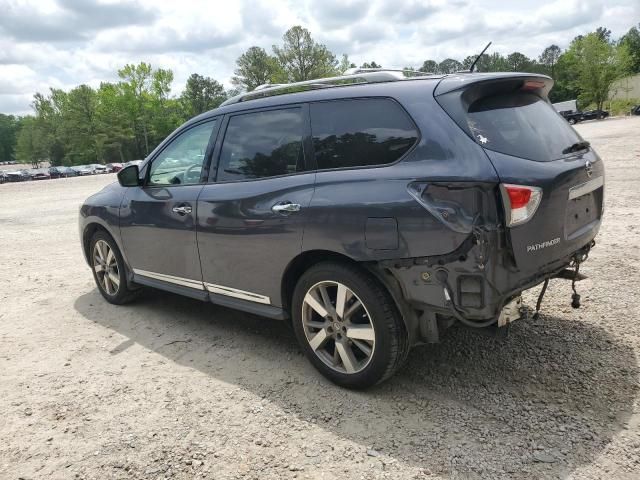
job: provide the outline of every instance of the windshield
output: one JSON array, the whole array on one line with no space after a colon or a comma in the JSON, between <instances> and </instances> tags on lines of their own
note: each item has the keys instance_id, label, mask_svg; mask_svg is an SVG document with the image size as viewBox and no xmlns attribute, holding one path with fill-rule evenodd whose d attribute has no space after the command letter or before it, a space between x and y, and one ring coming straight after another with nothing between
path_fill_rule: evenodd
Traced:
<instances>
[{"instance_id":1,"label":"windshield","mask_svg":"<svg viewBox=\"0 0 640 480\"><path fill-rule=\"evenodd\" d=\"M497 152L537 161L551 161L565 156L563 151L582 140L569 124L545 101L536 95L525 93L511 93L483 98L475 102L469 107L467 119L469 127L476 141L485 148Z\"/></svg>"}]
</instances>

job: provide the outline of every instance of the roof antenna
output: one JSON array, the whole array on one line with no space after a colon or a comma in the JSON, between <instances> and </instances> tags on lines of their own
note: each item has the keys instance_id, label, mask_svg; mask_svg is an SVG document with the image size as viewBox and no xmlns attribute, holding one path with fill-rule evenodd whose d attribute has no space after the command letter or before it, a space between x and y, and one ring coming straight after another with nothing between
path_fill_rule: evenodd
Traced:
<instances>
[{"instance_id":1,"label":"roof antenna","mask_svg":"<svg viewBox=\"0 0 640 480\"><path fill-rule=\"evenodd\" d=\"M485 47L482 51L476 58L472 64L469 69L469 73L472 73L474 70L476 64L481 57L486 51L492 43L491 40Z\"/></svg>"}]
</instances>

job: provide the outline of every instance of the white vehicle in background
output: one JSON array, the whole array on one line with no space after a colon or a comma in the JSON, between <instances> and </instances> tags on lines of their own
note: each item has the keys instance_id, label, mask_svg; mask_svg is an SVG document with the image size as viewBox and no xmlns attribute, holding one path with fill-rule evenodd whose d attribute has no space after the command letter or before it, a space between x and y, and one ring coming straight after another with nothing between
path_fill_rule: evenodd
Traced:
<instances>
[{"instance_id":1,"label":"white vehicle in background","mask_svg":"<svg viewBox=\"0 0 640 480\"><path fill-rule=\"evenodd\" d=\"M577 100L570 100L562 102L554 103L552 105L557 112L561 113L567 112L571 113L578 112Z\"/></svg>"}]
</instances>

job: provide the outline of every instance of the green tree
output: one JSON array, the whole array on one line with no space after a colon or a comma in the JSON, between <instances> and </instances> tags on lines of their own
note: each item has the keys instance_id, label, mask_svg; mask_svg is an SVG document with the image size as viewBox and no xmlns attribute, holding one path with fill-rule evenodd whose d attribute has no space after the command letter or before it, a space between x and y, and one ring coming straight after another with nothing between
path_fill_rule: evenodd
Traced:
<instances>
[{"instance_id":1,"label":"green tree","mask_svg":"<svg viewBox=\"0 0 640 480\"><path fill-rule=\"evenodd\" d=\"M513 52L506 57L506 61L509 71L516 72L525 72L530 70L532 62L528 57L523 54L519 52Z\"/></svg>"},{"instance_id":2,"label":"green tree","mask_svg":"<svg viewBox=\"0 0 640 480\"><path fill-rule=\"evenodd\" d=\"M41 125L39 125L36 118L30 116L24 118L17 138L16 151L16 159L21 163L29 163L35 168L39 168L40 164L47 158L46 146L43 141L44 139L44 132L41 131Z\"/></svg>"},{"instance_id":3,"label":"green tree","mask_svg":"<svg viewBox=\"0 0 640 480\"><path fill-rule=\"evenodd\" d=\"M348 56L347 54L343 54L339 65L337 70L339 74L342 74L347 70L351 68L356 68L356 65L350 61Z\"/></svg>"},{"instance_id":4,"label":"green tree","mask_svg":"<svg viewBox=\"0 0 640 480\"><path fill-rule=\"evenodd\" d=\"M332 76L337 74L338 62L334 54L329 51L326 46L318 43L312 38L310 32L300 26L293 26L283 36L283 46L273 46L274 53L289 82L296 82Z\"/></svg>"},{"instance_id":5,"label":"green tree","mask_svg":"<svg viewBox=\"0 0 640 480\"><path fill-rule=\"evenodd\" d=\"M374 61L370 62L366 62L362 64L360 68L365 68L378 69L383 67Z\"/></svg>"},{"instance_id":6,"label":"green tree","mask_svg":"<svg viewBox=\"0 0 640 480\"><path fill-rule=\"evenodd\" d=\"M226 94L223 85L217 81L209 77L204 77L195 73L188 78L185 88L180 97L180 101L186 117L189 118L218 107L226 98Z\"/></svg>"},{"instance_id":7,"label":"green tree","mask_svg":"<svg viewBox=\"0 0 640 480\"><path fill-rule=\"evenodd\" d=\"M418 70L422 72L429 73L438 73L439 71L437 62L433 60L425 60L422 65Z\"/></svg>"},{"instance_id":8,"label":"green tree","mask_svg":"<svg viewBox=\"0 0 640 480\"><path fill-rule=\"evenodd\" d=\"M457 60L451 58L447 58L441 62L438 66L438 73L449 74L457 72L463 70L463 64Z\"/></svg>"},{"instance_id":9,"label":"green tree","mask_svg":"<svg viewBox=\"0 0 640 480\"><path fill-rule=\"evenodd\" d=\"M281 69L276 58L271 56L261 47L252 46L236 60L237 69L234 71L235 75L232 79L232 84L242 90L251 91L261 85L276 82L276 78L282 77Z\"/></svg>"},{"instance_id":10,"label":"green tree","mask_svg":"<svg viewBox=\"0 0 640 480\"><path fill-rule=\"evenodd\" d=\"M68 92L62 115L62 126L66 149L65 157L70 164L103 163L104 143L103 137L99 135L99 125L97 115L98 95L92 88L86 85L81 85Z\"/></svg>"},{"instance_id":11,"label":"green tree","mask_svg":"<svg viewBox=\"0 0 640 480\"><path fill-rule=\"evenodd\" d=\"M640 22L637 27L635 26L630 29L619 41L619 46L626 49L629 55L629 66L630 73L640 73Z\"/></svg>"},{"instance_id":12,"label":"green tree","mask_svg":"<svg viewBox=\"0 0 640 480\"><path fill-rule=\"evenodd\" d=\"M560 48L554 44L545 48L541 54L539 58L539 63L545 67L546 67L547 73L553 78L555 78L555 67L559 59L562 52Z\"/></svg>"},{"instance_id":13,"label":"green tree","mask_svg":"<svg viewBox=\"0 0 640 480\"><path fill-rule=\"evenodd\" d=\"M15 148L17 140L17 136L20 124L20 119L12 115L0 114L0 161L5 161L14 160L15 156Z\"/></svg>"},{"instance_id":14,"label":"green tree","mask_svg":"<svg viewBox=\"0 0 640 480\"><path fill-rule=\"evenodd\" d=\"M604 102L608 97L611 85L614 81L627 73L631 57L626 47L617 47L606 39L602 32L597 31L582 37L576 37L566 53L566 61L569 67L574 71L576 76L574 82L575 86L580 93L579 98L583 104L592 102L596 104L598 109L602 108Z\"/></svg>"}]
</instances>

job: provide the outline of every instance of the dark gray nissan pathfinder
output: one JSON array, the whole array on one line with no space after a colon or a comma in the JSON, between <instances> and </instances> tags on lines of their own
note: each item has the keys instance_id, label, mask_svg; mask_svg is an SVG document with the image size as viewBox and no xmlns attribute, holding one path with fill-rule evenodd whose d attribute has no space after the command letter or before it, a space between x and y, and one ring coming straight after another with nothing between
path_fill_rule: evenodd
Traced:
<instances>
[{"instance_id":1,"label":"dark gray nissan pathfinder","mask_svg":"<svg viewBox=\"0 0 640 480\"><path fill-rule=\"evenodd\" d=\"M124 304L145 285L272 318L290 321L303 350L318 370L339 385L364 388L390 377L403 362L413 344L437 342L445 329L453 325L500 330L521 316L520 292L556 277L577 280L579 264L586 259L600 225L603 208L604 170L602 160L547 101L552 79L534 74L491 74L463 73L441 76L406 77L401 71L356 71L342 77L266 87L232 98L222 106L186 122L157 147L140 166L132 165L119 172L117 182L87 199L80 211L80 231L84 252L100 292L109 303ZM573 305L578 306L580 297L574 292Z\"/></svg>"}]
</instances>

